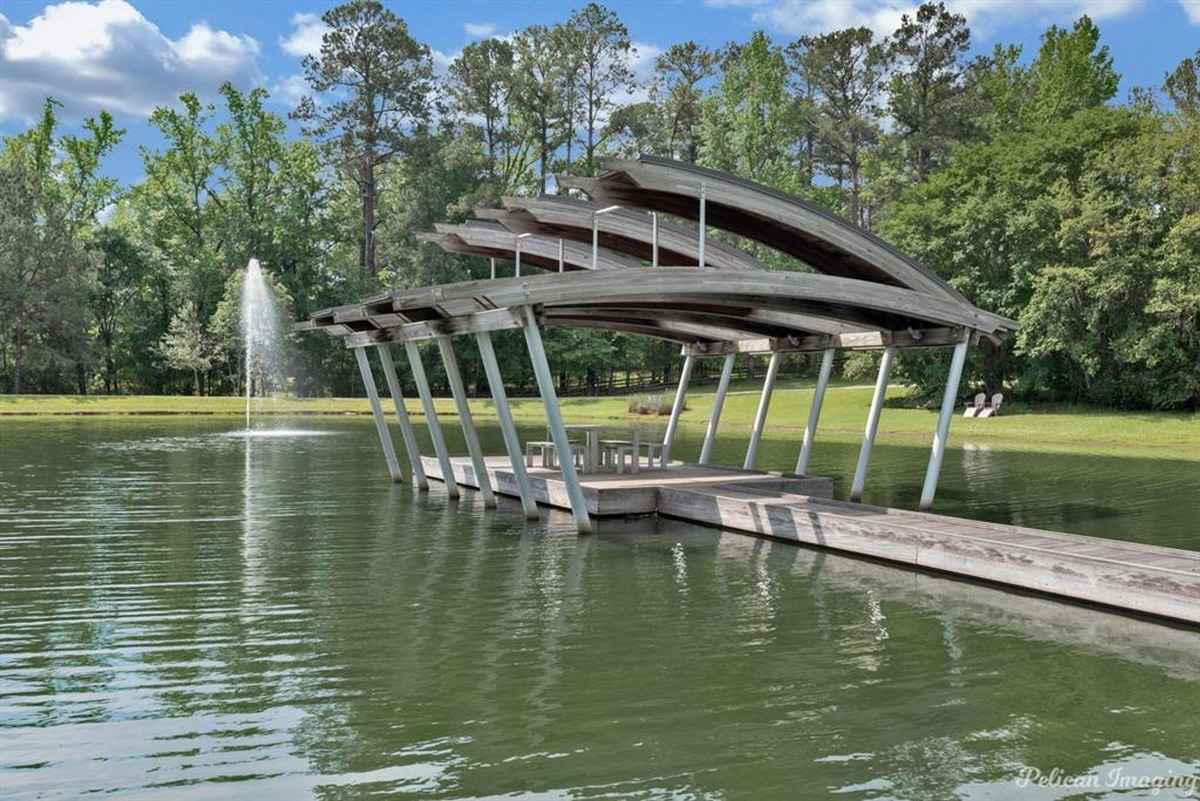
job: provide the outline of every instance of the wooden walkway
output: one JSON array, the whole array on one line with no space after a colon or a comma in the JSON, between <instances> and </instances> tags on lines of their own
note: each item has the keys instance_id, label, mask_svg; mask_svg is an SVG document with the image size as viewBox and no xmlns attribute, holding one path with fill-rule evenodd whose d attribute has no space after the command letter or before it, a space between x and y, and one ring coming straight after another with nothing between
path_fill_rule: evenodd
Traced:
<instances>
[{"instance_id":1,"label":"wooden walkway","mask_svg":"<svg viewBox=\"0 0 1200 801\"><path fill-rule=\"evenodd\" d=\"M744 533L835 550L1153 616L1200 625L1200 552L1106 539L831 500L832 482L826 478L791 478L754 471L680 464L668 470L644 470L636 475L607 473L580 476L590 513L596 515L656 514ZM539 503L569 509L565 487L557 471L531 467L530 476ZM487 461L494 488L503 495L519 495L506 458L491 457ZM454 459L457 482L467 486L477 486L469 459ZM436 459L425 458L425 468L430 478L441 478Z\"/></svg>"}]
</instances>

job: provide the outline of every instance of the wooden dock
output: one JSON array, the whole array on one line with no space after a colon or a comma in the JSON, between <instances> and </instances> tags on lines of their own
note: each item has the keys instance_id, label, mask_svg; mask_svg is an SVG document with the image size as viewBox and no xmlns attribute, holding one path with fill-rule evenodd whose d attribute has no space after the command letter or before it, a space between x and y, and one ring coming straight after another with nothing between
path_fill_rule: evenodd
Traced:
<instances>
[{"instance_id":1,"label":"wooden dock","mask_svg":"<svg viewBox=\"0 0 1200 801\"><path fill-rule=\"evenodd\" d=\"M659 505L658 493L661 487L704 487L715 483L753 486L763 491L790 492L823 497L832 497L832 480L822 477L791 478L764 472L713 466L687 465L676 462L668 470L643 468L636 474L611 472L580 474L580 481L589 514L596 517L655 514ZM528 473L535 498L539 504L570 510L570 503L565 485L558 470L530 466ZM492 486L498 494L519 497L517 482L507 458L492 456L485 459ZM479 485L471 459L456 456L451 461L458 484L476 489ZM442 479L441 467L437 458L423 457L424 470L429 478Z\"/></svg>"},{"instance_id":2,"label":"wooden dock","mask_svg":"<svg viewBox=\"0 0 1200 801\"><path fill-rule=\"evenodd\" d=\"M718 467L676 464L669 469L642 470L638 475L607 473L583 475L581 482L590 513L597 516L653 514L783 541L824 548L1157 617L1200 625L1200 552L1014 526L831 500L832 481L823 477L795 477ZM529 476L539 503L562 508L571 506L558 471L531 467ZM518 496L518 490L506 458L492 457L486 460L494 489L500 494ZM459 484L477 486L470 459L452 461ZM437 460L425 458L425 468L430 478L441 478Z\"/></svg>"}]
</instances>

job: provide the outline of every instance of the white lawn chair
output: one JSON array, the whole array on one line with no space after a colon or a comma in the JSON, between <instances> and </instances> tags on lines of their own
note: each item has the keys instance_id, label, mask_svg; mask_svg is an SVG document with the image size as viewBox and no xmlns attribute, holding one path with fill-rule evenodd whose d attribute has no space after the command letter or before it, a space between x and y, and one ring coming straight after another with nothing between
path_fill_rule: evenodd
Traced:
<instances>
[{"instance_id":1,"label":"white lawn chair","mask_svg":"<svg viewBox=\"0 0 1200 801\"><path fill-rule=\"evenodd\" d=\"M973 403L969 403L966 407L963 416L970 418L981 416L981 412L986 406L986 394L981 392L974 397Z\"/></svg>"},{"instance_id":2,"label":"white lawn chair","mask_svg":"<svg viewBox=\"0 0 1200 801\"><path fill-rule=\"evenodd\" d=\"M1004 399L1002 393L997 393L992 396L991 405L981 410L979 417L990 417L998 415Z\"/></svg>"}]
</instances>

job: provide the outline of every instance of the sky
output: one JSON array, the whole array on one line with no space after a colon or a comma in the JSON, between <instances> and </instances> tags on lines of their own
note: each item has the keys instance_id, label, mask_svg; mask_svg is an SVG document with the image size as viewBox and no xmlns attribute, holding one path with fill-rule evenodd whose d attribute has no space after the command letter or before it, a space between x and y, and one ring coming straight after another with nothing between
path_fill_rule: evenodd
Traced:
<instances>
[{"instance_id":1,"label":"sky","mask_svg":"<svg viewBox=\"0 0 1200 801\"><path fill-rule=\"evenodd\" d=\"M141 176L140 147L158 148L162 143L145 119L156 105L170 104L182 91L192 90L209 100L226 79L246 88L260 85L271 91L273 108L285 116L303 90L300 61L304 54L320 47L321 15L333 2L258 0L77 0L47 3L43 0L0 0L0 135L21 131L37 116L44 98L51 94L65 105L61 112L68 128L104 107L128 135L106 166L108 173L128 184ZM1095 19L1122 75L1121 98L1134 86L1159 86L1165 73L1200 47L1200 0L948 0L947 6L969 18L975 52L989 52L996 43L1022 44L1027 59L1036 52L1040 35L1051 23L1066 27L1083 12ZM688 38L710 47L748 38L755 29L764 29L778 42L852 25L865 25L886 36L917 3L897 0L613 0L607 3L625 22L638 49L636 68L645 75L659 51ZM582 3L528 0L385 0L385 4L408 23L412 35L431 46L436 66L441 70L471 41L532 25L560 22Z\"/></svg>"}]
</instances>

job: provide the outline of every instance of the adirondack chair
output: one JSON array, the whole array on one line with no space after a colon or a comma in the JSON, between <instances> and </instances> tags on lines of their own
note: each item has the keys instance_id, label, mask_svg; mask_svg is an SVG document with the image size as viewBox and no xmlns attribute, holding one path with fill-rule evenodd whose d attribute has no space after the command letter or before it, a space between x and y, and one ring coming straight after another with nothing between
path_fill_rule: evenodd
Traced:
<instances>
[{"instance_id":1,"label":"adirondack chair","mask_svg":"<svg viewBox=\"0 0 1200 801\"><path fill-rule=\"evenodd\" d=\"M981 410L979 417L990 417L998 415L1004 399L1002 393L997 393L993 395L990 405Z\"/></svg>"},{"instance_id":2,"label":"adirondack chair","mask_svg":"<svg viewBox=\"0 0 1200 801\"><path fill-rule=\"evenodd\" d=\"M981 412L986 406L986 394L981 392L974 397L973 402L968 404L965 409L963 416L969 418L981 416Z\"/></svg>"}]
</instances>

